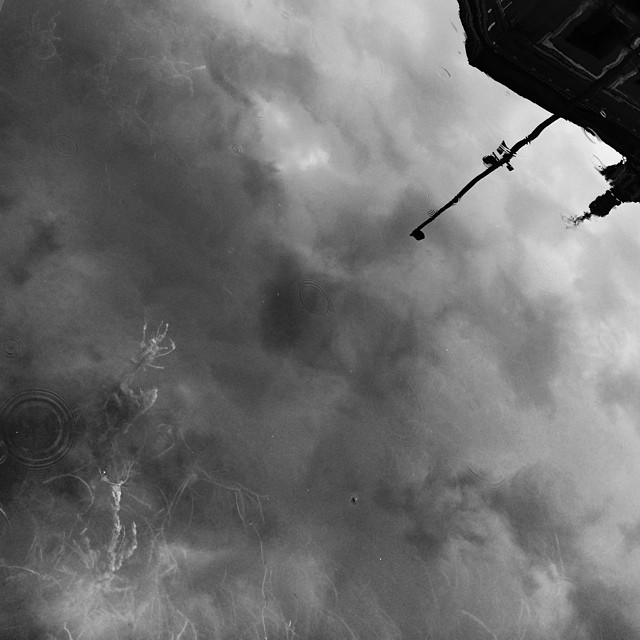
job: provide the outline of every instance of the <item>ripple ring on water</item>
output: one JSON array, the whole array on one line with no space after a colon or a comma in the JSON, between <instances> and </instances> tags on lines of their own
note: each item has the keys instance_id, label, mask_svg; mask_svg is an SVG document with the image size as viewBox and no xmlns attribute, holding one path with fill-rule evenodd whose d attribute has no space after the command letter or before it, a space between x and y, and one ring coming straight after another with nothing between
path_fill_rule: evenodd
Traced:
<instances>
[{"instance_id":1,"label":"ripple ring on water","mask_svg":"<svg viewBox=\"0 0 640 640\"><path fill-rule=\"evenodd\" d=\"M2 355L6 357L11 358L22 357L24 350L24 346L21 340L17 338L8 338L1 341L1 349Z\"/></svg>"},{"instance_id":2,"label":"ripple ring on water","mask_svg":"<svg viewBox=\"0 0 640 640\"><path fill-rule=\"evenodd\" d=\"M55 136L54 143L54 147L57 153L61 155L70 156L75 155L78 151L78 145L76 141L72 136L65 134L59 134Z\"/></svg>"},{"instance_id":3,"label":"ripple ring on water","mask_svg":"<svg viewBox=\"0 0 640 640\"><path fill-rule=\"evenodd\" d=\"M328 294L322 286L313 280L305 280L298 286L298 298L301 305L307 312L313 315L328 316L333 312L331 301Z\"/></svg>"},{"instance_id":4,"label":"ripple ring on water","mask_svg":"<svg viewBox=\"0 0 640 640\"><path fill-rule=\"evenodd\" d=\"M84 421L80 411L55 392L45 389L30 389L15 394L3 400L0 407L0 432L7 451L7 456L17 463L27 468L38 469L49 467L57 463L69 452Z\"/></svg>"}]
</instances>

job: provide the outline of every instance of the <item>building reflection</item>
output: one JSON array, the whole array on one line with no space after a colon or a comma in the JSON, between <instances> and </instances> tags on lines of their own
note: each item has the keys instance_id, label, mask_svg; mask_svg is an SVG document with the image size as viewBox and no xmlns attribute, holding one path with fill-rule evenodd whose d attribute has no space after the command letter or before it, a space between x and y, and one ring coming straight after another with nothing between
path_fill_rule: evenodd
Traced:
<instances>
[{"instance_id":1,"label":"building reflection","mask_svg":"<svg viewBox=\"0 0 640 640\"><path fill-rule=\"evenodd\" d=\"M609 190L595 199L585 213L572 219L575 224L593 216L605 216L621 202L640 202L640 5L633 0L464 0L459 0L461 20L467 36L465 45L469 63L525 98L595 134L626 158L623 162L600 170L611 186Z\"/></svg>"}]
</instances>

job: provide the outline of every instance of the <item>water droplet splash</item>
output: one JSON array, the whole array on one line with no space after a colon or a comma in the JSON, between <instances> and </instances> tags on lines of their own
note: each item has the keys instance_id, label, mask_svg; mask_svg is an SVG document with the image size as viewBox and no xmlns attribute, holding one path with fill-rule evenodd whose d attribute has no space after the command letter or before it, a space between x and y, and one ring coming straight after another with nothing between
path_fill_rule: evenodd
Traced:
<instances>
[{"instance_id":1,"label":"water droplet splash","mask_svg":"<svg viewBox=\"0 0 640 640\"><path fill-rule=\"evenodd\" d=\"M322 286L313 280L305 280L298 286L298 298L301 305L308 313L321 316L326 316L332 314L332 305L328 294Z\"/></svg>"},{"instance_id":2,"label":"water droplet splash","mask_svg":"<svg viewBox=\"0 0 640 640\"><path fill-rule=\"evenodd\" d=\"M2 355L8 358L18 358L22 356L24 352L24 346L21 340L17 338L6 338L1 343L1 349Z\"/></svg>"},{"instance_id":3,"label":"water droplet splash","mask_svg":"<svg viewBox=\"0 0 640 640\"><path fill-rule=\"evenodd\" d=\"M61 155L68 156L75 155L78 151L78 145L76 141L72 136L65 134L57 134L54 140L54 150Z\"/></svg>"}]
</instances>

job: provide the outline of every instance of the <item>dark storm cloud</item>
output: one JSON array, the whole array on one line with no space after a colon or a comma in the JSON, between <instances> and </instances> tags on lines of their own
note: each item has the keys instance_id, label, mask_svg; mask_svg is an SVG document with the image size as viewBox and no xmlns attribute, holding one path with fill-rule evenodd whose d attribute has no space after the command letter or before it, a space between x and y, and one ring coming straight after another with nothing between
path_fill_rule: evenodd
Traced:
<instances>
[{"instance_id":1,"label":"dark storm cloud","mask_svg":"<svg viewBox=\"0 0 640 640\"><path fill-rule=\"evenodd\" d=\"M541 406L554 406L555 402L551 389L560 364L562 323L564 319L558 300L551 297L542 297L537 300L527 301L519 296L512 287L506 286L506 297L516 303L514 308L508 303L507 308L503 310L505 319L515 323L517 328L513 335L512 341L503 342L504 333L497 333L497 338L504 350L502 359L505 375L516 391L517 395L525 401ZM498 353L503 350L498 347Z\"/></svg>"},{"instance_id":2,"label":"dark storm cloud","mask_svg":"<svg viewBox=\"0 0 640 640\"><path fill-rule=\"evenodd\" d=\"M205 57L208 70L213 80L235 100L245 107L251 106L252 102L250 93L257 92L265 99L270 100L282 94L292 97L304 104L312 101L320 79L311 60L297 52L283 52L272 49L229 25L216 25L216 32L210 35L204 42Z\"/></svg>"},{"instance_id":3,"label":"dark storm cloud","mask_svg":"<svg viewBox=\"0 0 640 640\"><path fill-rule=\"evenodd\" d=\"M370 206L368 194L355 192L349 203L337 211L338 218L330 228L321 231L318 236L319 244L338 258L343 267L353 272L366 267L398 264L404 242L406 227L418 216L427 214L431 203L429 194L422 185L417 182L407 186L400 194L392 212L380 219L371 216L367 210Z\"/></svg>"},{"instance_id":4,"label":"dark storm cloud","mask_svg":"<svg viewBox=\"0 0 640 640\"><path fill-rule=\"evenodd\" d=\"M483 522L482 512L486 510L481 492L474 482L465 481L464 477L452 474L451 469L435 466L420 487L382 485L376 493L376 502L384 509L408 519L409 523L405 532L405 542L414 549L419 556L428 562L436 560L443 553L446 545L457 539L466 541L479 548L485 545L490 534L490 528L487 522Z\"/></svg>"},{"instance_id":5,"label":"dark storm cloud","mask_svg":"<svg viewBox=\"0 0 640 640\"><path fill-rule=\"evenodd\" d=\"M636 610L636 603L623 588L612 587L596 577L591 577L572 589L569 599L574 609L574 616L562 637L568 640L583 638L594 640L601 638L606 638L614 640L635 640L640 638L640 630L631 617Z\"/></svg>"},{"instance_id":6,"label":"dark storm cloud","mask_svg":"<svg viewBox=\"0 0 640 640\"><path fill-rule=\"evenodd\" d=\"M611 367L600 372L597 388L602 401L610 410L611 417L615 419L616 415L615 408L619 408L624 410L629 413L637 429L640 416L640 400L638 397L638 391L640 382L640 378L634 371Z\"/></svg>"},{"instance_id":7,"label":"dark storm cloud","mask_svg":"<svg viewBox=\"0 0 640 640\"><path fill-rule=\"evenodd\" d=\"M557 469L538 464L521 470L517 474L490 493L490 503L492 508L506 518L518 544L525 552L532 562L544 565L550 563L565 564L565 569L570 570L576 554L576 539L580 526L586 523L584 514L568 511L567 505L576 504L577 492L570 478Z\"/></svg>"},{"instance_id":8,"label":"dark storm cloud","mask_svg":"<svg viewBox=\"0 0 640 640\"><path fill-rule=\"evenodd\" d=\"M635 615L634 599L625 586L612 584L598 575L601 570L585 555L581 539L590 527L603 522L604 510L586 510L578 506L577 487L566 473L543 464L536 464L521 470L512 477L484 494L491 509L504 518L518 545L525 553L526 562L520 565L523 591L533 597L541 590L545 580L540 578L554 566L553 573L566 583L567 619L558 628L562 637L570 640L604 638L640 638L640 630ZM637 533L633 527L623 527L627 554L635 545ZM535 566L544 573L537 572Z\"/></svg>"},{"instance_id":9,"label":"dark storm cloud","mask_svg":"<svg viewBox=\"0 0 640 640\"><path fill-rule=\"evenodd\" d=\"M292 255L288 257L283 256L272 281L265 284L263 312L261 318L261 333L262 341L267 349L273 349L281 351L295 348L301 340L305 332L304 322L306 315L298 297L298 288L303 280L302 268L294 263Z\"/></svg>"},{"instance_id":10,"label":"dark storm cloud","mask_svg":"<svg viewBox=\"0 0 640 640\"><path fill-rule=\"evenodd\" d=\"M619 528L622 535L627 554L637 548L640 544L640 523L636 522L631 524L621 524Z\"/></svg>"},{"instance_id":11,"label":"dark storm cloud","mask_svg":"<svg viewBox=\"0 0 640 640\"><path fill-rule=\"evenodd\" d=\"M492 349L500 365L505 380L515 393L519 401L526 405L533 405L553 411L556 404L553 388L555 378L560 369L564 349L562 335L569 327L568 316L564 304L559 297L544 293L532 299L522 292L514 277L500 272L492 283L492 294L490 299L482 300L480 309L470 309L465 301L461 302L463 316L469 314L479 325L492 342Z\"/></svg>"},{"instance_id":12,"label":"dark storm cloud","mask_svg":"<svg viewBox=\"0 0 640 640\"><path fill-rule=\"evenodd\" d=\"M12 248L7 247L5 258L10 256L10 260L6 267L14 284L18 286L24 285L32 276L32 271L38 267L41 262L61 248L58 238L58 231L53 221L41 220L32 220L30 232L22 239L24 245L18 253L15 249L15 244L19 237L13 237Z\"/></svg>"}]
</instances>

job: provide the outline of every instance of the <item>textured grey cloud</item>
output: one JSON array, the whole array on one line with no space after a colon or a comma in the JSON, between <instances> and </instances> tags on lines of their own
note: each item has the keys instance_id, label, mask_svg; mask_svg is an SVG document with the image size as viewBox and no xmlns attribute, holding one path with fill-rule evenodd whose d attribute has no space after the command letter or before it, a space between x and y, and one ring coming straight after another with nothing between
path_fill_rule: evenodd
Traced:
<instances>
[{"instance_id":1,"label":"textured grey cloud","mask_svg":"<svg viewBox=\"0 0 640 640\"><path fill-rule=\"evenodd\" d=\"M631 619L629 614L634 611L634 604L628 597L624 590L613 588L596 579L592 580L576 587L571 594L571 600L575 610L575 615L572 626L565 634L565 638L628 638L632 639L640 637L640 633L635 622Z\"/></svg>"},{"instance_id":2,"label":"textured grey cloud","mask_svg":"<svg viewBox=\"0 0 640 640\"><path fill-rule=\"evenodd\" d=\"M576 531L581 523L575 514L568 512L567 505L576 503L576 493L569 478L565 478L556 470L546 469L541 465L536 465L521 470L505 484L496 489L491 497L491 504L494 509L505 516L519 545L535 562L545 563L554 562L569 562L568 553L575 549Z\"/></svg>"},{"instance_id":3,"label":"textured grey cloud","mask_svg":"<svg viewBox=\"0 0 640 640\"><path fill-rule=\"evenodd\" d=\"M640 405L638 403L637 392L639 380L637 375L632 371L607 370L601 372L598 388L603 402L613 409L620 408L630 412L632 418L636 423L639 416ZM615 417L615 411L612 411L612 417Z\"/></svg>"}]
</instances>

